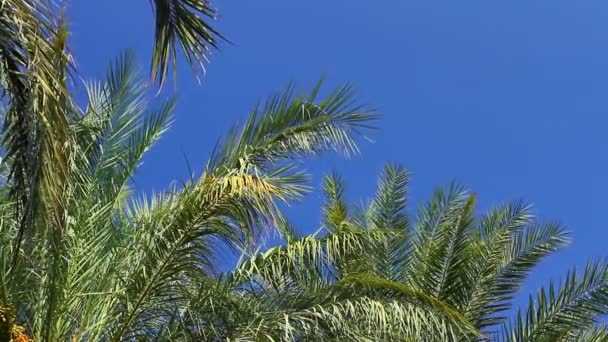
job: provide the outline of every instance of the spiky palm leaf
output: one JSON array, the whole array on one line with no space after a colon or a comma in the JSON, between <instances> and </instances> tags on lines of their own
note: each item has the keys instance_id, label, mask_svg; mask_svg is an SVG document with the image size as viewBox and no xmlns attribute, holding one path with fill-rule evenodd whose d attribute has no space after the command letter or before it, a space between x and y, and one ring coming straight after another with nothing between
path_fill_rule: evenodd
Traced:
<instances>
[{"instance_id":1,"label":"spiky palm leaf","mask_svg":"<svg viewBox=\"0 0 608 342\"><path fill-rule=\"evenodd\" d=\"M162 87L167 76L170 65L176 73L177 50L179 44L184 56L195 72L198 67L204 71L209 56L218 46L219 41L226 40L223 36L209 24L207 20L214 20L217 16L216 10L208 0L149 0L155 12L155 44L152 63L153 78L158 80Z\"/></svg>"},{"instance_id":2,"label":"spiky palm leaf","mask_svg":"<svg viewBox=\"0 0 608 342\"><path fill-rule=\"evenodd\" d=\"M525 312L520 311L515 319L505 327L503 337L504 341L567 341L574 340L583 332L598 323L608 311L608 265L604 262L589 262L582 273L574 269L568 273L558 288L552 281L548 288L541 288L536 297L530 297L530 304Z\"/></svg>"},{"instance_id":3,"label":"spiky palm leaf","mask_svg":"<svg viewBox=\"0 0 608 342\"><path fill-rule=\"evenodd\" d=\"M380 177L377 193L369 206L367 218L371 229L379 229L390 230L392 234L385 240L384 244L379 246L373 256L376 260L374 264L374 272L387 279L400 281L404 281L407 275L405 269L409 259L412 233L408 218L405 212L407 204L407 199L409 176L409 172L399 165L387 164L384 168Z\"/></svg>"}]
</instances>

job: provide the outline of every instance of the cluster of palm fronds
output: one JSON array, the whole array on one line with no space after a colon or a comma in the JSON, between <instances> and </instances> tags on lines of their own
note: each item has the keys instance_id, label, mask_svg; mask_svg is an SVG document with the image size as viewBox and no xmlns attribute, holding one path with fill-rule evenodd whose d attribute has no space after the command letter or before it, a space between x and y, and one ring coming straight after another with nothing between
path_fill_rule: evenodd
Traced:
<instances>
[{"instance_id":1,"label":"cluster of palm fronds","mask_svg":"<svg viewBox=\"0 0 608 342\"><path fill-rule=\"evenodd\" d=\"M415 222L406 215L408 171L395 165L387 165L380 178L377 194L365 207L350 206L344 200L344 185L338 176L329 176L324 180L325 203L322 210L323 224L321 230L310 236L290 240L284 245L253 256L240 264L233 277L237 291L268 301L270 297L276 309L270 310L269 317L259 314L254 327L262 327L255 336L276 339L268 330L275 326L291 340L325 339L364 340L431 340L435 341L470 340L520 341L608 341L608 332L602 322L608 310L608 263L590 261L584 270L571 270L559 285L551 284L530 299L529 306L509 320L515 295L533 268L547 256L567 244L567 234L559 224L541 224L534 219L529 206L522 202L507 203L482 215L476 215L475 196L456 184L437 190L430 201L421 207ZM282 319L272 318L277 311L284 311Z\"/></svg>"},{"instance_id":2,"label":"cluster of palm fronds","mask_svg":"<svg viewBox=\"0 0 608 342\"><path fill-rule=\"evenodd\" d=\"M430 202L422 207L415 221L406 215L408 172L390 164L383 172L375 198L361 209L344 201L344 186L338 176L327 177L324 183L325 201L320 229L315 235L300 237L282 215L277 203L293 201L309 191L306 174L299 168L301 158L333 150L347 155L358 151L356 141L377 116L358 105L348 84L322 97L320 86L304 96L296 96L291 87L254 109L246 123L228 133L197 178L156 195L133 195L128 185L144 155L169 127L174 101L170 99L151 111L146 102L148 87L138 76L131 54L126 54L112 64L104 81L85 84L89 102L80 110L70 96L68 84L74 71L67 46L67 28L60 14L62 2L37 0L0 0L0 82L4 125L0 194L0 339L18 341L197 341L204 340L263 341L344 340L367 341L395 340L602 341L608 339L608 331L601 322L608 310L608 265L591 262L584 271L573 270L561 281L531 298L529 307L509 321L512 300L529 273L543 258L566 244L568 238L561 225L537 223L524 203L511 203L480 216L475 213L475 197L456 185L437 191ZM178 45L190 65L202 65L221 37L205 20L216 16L207 0L153 0L156 18L156 44L152 64L153 76L162 84L175 63ZM218 255L226 246L245 255L233 272L220 274ZM277 231L285 244L255 254L264 236Z\"/></svg>"}]
</instances>

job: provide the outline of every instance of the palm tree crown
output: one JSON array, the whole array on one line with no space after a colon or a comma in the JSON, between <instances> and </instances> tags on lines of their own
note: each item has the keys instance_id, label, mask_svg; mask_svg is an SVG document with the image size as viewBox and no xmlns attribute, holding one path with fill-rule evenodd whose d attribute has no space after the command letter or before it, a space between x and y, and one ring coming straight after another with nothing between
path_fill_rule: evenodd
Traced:
<instances>
[{"instance_id":1,"label":"palm tree crown","mask_svg":"<svg viewBox=\"0 0 608 342\"><path fill-rule=\"evenodd\" d=\"M86 83L87 103L82 110L71 97L71 82L75 69L68 45L68 29L62 11L63 1L27 0L0 0L0 82L3 120L0 195L0 341L190 341L306 341L310 340L409 341L495 340L500 341L607 341L608 330L602 320L608 312L608 263L590 261L584 270L571 269L560 283L551 283L529 299L529 305L509 319L516 293L538 262L567 244L569 238L561 225L538 223L524 202L512 202L478 215L475 196L456 184L437 190L413 220L406 212L409 173L397 165L387 165L380 178L377 193L368 204L357 208L345 202L343 181L336 174L325 178L321 228L314 235L300 236L279 210L279 204L300 198L310 189L298 160L333 150L348 155L357 152L357 141L377 115L358 104L350 84L323 95L320 84L307 95L296 95L292 86L254 109L243 126L232 129L215 150L199 176L159 194L133 194L128 184L145 154L170 126L173 98L150 110L145 95L152 90L140 77L128 52L110 66L105 81ZM171 70L175 71L178 49L195 71L205 67L209 55L225 38L208 23L217 15L208 0L152 0L155 17L155 43L151 65L152 77L161 87ZM218 271L218 251L226 246L243 254L237 268L225 274ZM260 252L262 237L275 231L285 244Z\"/></svg>"},{"instance_id":2,"label":"palm tree crown","mask_svg":"<svg viewBox=\"0 0 608 342\"><path fill-rule=\"evenodd\" d=\"M244 126L233 130L213 154L199 178L160 194L138 200L130 195L128 182L136 170L144 154L168 127L174 100L168 101L155 110L148 110L145 101L146 84L137 78L131 54L126 54L110 68L106 82L87 84L89 99L85 112L74 115L67 125L71 154L61 195L62 211L56 212L45 203L32 212L32 229L22 233L20 204L11 200L10 191L15 184L11 177L5 185L0 217L1 243L0 295L4 304L14 304L20 321L30 328L36 340L117 340L147 339L166 334L165 327L189 312L197 288L214 279L214 254L218 245L241 246L274 229L285 227L275 202L296 199L306 192L306 176L294 163L295 159L332 150L347 153L356 152L355 138L375 115L355 105L351 88L347 84L321 99L318 86L308 96L294 96L292 89L269 99L265 105L255 109Z\"/></svg>"}]
</instances>

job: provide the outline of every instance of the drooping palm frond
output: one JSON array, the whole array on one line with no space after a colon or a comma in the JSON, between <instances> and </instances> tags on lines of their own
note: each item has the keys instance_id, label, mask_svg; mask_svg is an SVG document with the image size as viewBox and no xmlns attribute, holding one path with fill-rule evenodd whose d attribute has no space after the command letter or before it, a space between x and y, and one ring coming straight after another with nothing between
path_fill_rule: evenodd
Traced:
<instances>
[{"instance_id":1,"label":"drooping palm frond","mask_svg":"<svg viewBox=\"0 0 608 342\"><path fill-rule=\"evenodd\" d=\"M285 312L260 312L256 320L243 327L232 336L230 340L240 341L263 340L282 340L286 341L303 340L339 340L362 341L395 340L424 340L435 341L456 340L461 333L461 327L441 313L401 300L381 300L365 297L329 301Z\"/></svg>"},{"instance_id":2,"label":"drooping palm frond","mask_svg":"<svg viewBox=\"0 0 608 342\"><path fill-rule=\"evenodd\" d=\"M208 0L150 0L155 13L155 44L152 65L153 78L158 80L162 87L166 78L170 65L176 73L177 48L179 44L184 56L195 72L200 67L204 71L209 56L218 46L219 41L226 40L220 33L209 24L207 20L216 20L217 12Z\"/></svg>"},{"instance_id":3,"label":"drooping palm frond","mask_svg":"<svg viewBox=\"0 0 608 342\"><path fill-rule=\"evenodd\" d=\"M388 298L414 304L421 308L425 308L434 312L442 316L451 323L460 336L481 337L477 330L458 309L443 301L430 295L425 291L418 290L406 284L389 280L370 274L356 274L343 278L336 284L340 291L334 295L338 298L341 296L347 296L352 297L364 295L368 297L385 300Z\"/></svg>"},{"instance_id":4,"label":"drooping palm frond","mask_svg":"<svg viewBox=\"0 0 608 342\"><path fill-rule=\"evenodd\" d=\"M48 285L42 295L48 299L45 315L48 321L53 314L56 303L54 299L58 287L57 278L60 242L65 227L66 197L72 152L72 144L69 126L73 113L70 97L67 91L67 83L70 72L70 58L67 52L67 29L57 10L59 4L33 0L4 0L0 7L0 73L3 95L8 108L4 116L3 147L6 152L5 158L10 169L8 183L11 197L17 205L14 213L20 222L18 232L14 235L11 273L20 271L22 241L27 237L26 254L32 253L34 235L41 233L47 243L47 252L44 259L46 264L42 269L47 272L45 280ZM11 283L22 277L8 273L5 278L7 287L19 285ZM46 330L42 333L48 337L50 331Z\"/></svg>"},{"instance_id":5,"label":"drooping palm frond","mask_svg":"<svg viewBox=\"0 0 608 342\"><path fill-rule=\"evenodd\" d=\"M608 312L608 265L604 262L589 262L582 273L574 269L568 273L559 287L552 282L547 289L542 288L535 298L531 296L529 306L525 312L519 311L517 318L505 326L502 338L505 341L569 341L575 339L580 332L588 329L599 322Z\"/></svg>"},{"instance_id":6,"label":"drooping palm frond","mask_svg":"<svg viewBox=\"0 0 608 342\"><path fill-rule=\"evenodd\" d=\"M289 241L285 246L272 248L263 253L257 254L241 263L235 272L235 279L241 284L248 281L252 281L257 285L267 286L275 290L280 291L291 286L296 286L310 291L321 289L335 281L341 277L340 270L341 263L355 255L360 255L370 248L370 244L374 244L387 238L386 232L380 231L363 231L346 227L339 232L321 237L311 235L298 240Z\"/></svg>"}]
</instances>

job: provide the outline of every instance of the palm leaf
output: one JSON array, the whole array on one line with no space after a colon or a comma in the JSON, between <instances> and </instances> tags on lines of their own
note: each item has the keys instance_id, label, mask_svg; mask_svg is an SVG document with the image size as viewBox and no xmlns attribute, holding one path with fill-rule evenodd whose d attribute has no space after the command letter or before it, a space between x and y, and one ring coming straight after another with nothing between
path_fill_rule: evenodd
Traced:
<instances>
[{"instance_id":1,"label":"palm leaf","mask_svg":"<svg viewBox=\"0 0 608 342\"><path fill-rule=\"evenodd\" d=\"M405 280L405 267L408 263L411 233L406 213L409 173L402 167L388 163L384 168L380 177L377 193L369 207L367 216L371 229L385 229L390 230L394 233L387 239L383 245L378 246L372 256L375 258L374 266L375 272L388 279Z\"/></svg>"},{"instance_id":2,"label":"palm leaf","mask_svg":"<svg viewBox=\"0 0 608 342\"><path fill-rule=\"evenodd\" d=\"M348 220L348 209L344 197L344 184L339 175L335 173L324 178L322 187L325 198L325 202L322 208L323 227L333 234L339 231L342 224Z\"/></svg>"},{"instance_id":3,"label":"palm leaf","mask_svg":"<svg viewBox=\"0 0 608 342\"><path fill-rule=\"evenodd\" d=\"M506 325L503 336L504 341L554 341L575 337L579 332L600 321L608 312L608 265L604 262L589 262L582 273L582 274L575 269L569 271L559 288L552 281L548 289L542 288L534 299L532 296L526 312L519 311L516 320Z\"/></svg>"},{"instance_id":4,"label":"palm leaf","mask_svg":"<svg viewBox=\"0 0 608 342\"><path fill-rule=\"evenodd\" d=\"M461 297L466 274L461 271L468 261L468 253L466 246L470 238L471 226L473 218L475 200L473 196L464 191L460 186L452 185L448 190L437 192L429 205L422 209L413 244L412 256L408 266L408 276L416 287L424 289L434 296L454 305L458 305L457 299Z\"/></svg>"},{"instance_id":5,"label":"palm leaf","mask_svg":"<svg viewBox=\"0 0 608 342\"><path fill-rule=\"evenodd\" d=\"M10 169L9 180L12 196L20 205L19 215L21 229L14 242L18 251L25 234L32 234L37 219L61 230L64 224L65 199L63 195L66 190L71 157L69 127L69 121L72 116L71 102L66 87L70 69L70 58L66 51L67 31L61 17L57 15L57 8L44 2L33 0L4 1L0 10L0 30L3 36L0 40L2 89L9 104L5 117L3 144ZM17 262L16 253L13 264Z\"/></svg>"},{"instance_id":6,"label":"palm leaf","mask_svg":"<svg viewBox=\"0 0 608 342\"><path fill-rule=\"evenodd\" d=\"M568 243L567 235L562 226L555 224L544 225L533 223L529 206L522 202L515 202L494 210L482 220L480 228L481 235L472 247L473 255L467 272L471 274L467 292L467 298L462 307L467 316L481 329L501 323L505 318L499 314L510 308L512 298L520 288L533 268L541 261L549 255Z\"/></svg>"},{"instance_id":7,"label":"palm leaf","mask_svg":"<svg viewBox=\"0 0 608 342\"><path fill-rule=\"evenodd\" d=\"M155 43L152 62L152 71L153 79L157 79L162 87L171 65L175 74L178 44L180 46L184 56L195 72L199 66L204 71L209 56L213 49L218 49L218 42L226 39L208 23L207 19L216 20L217 13L208 0L150 0L155 13Z\"/></svg>"}]
</instances>

